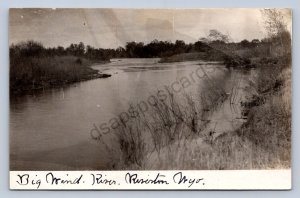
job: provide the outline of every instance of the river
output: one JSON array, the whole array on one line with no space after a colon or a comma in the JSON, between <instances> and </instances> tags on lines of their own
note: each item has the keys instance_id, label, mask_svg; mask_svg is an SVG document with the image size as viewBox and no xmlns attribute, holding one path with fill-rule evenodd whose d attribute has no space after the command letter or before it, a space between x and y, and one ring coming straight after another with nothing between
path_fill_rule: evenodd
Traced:
<instances>
[{"instance_id":1,"label":"river","mask_svg":"<svg viewBox=\"0 0 300 198\"><path fill-rule=\"evenodd\" d=\"M175 63L158 63L159 59L114 59L110 63L102 65L95 65L92 67L102 72L112 74L111 78L100 79L96 79L73 84L63 88L49 89L34 94L15 97L10 99L10 164L11 170L67 170L106 169L108 161L107 155L104 148L91 138L90 132L95 125L98 126L103 123L108 123L110 119L118 116L122 112L127 110L130 104L138 104L142 101L146 101L151 95L172 85L177 86L176 82L184 78L189 79L190 83L186 90L181 89L177 92L187 92L192 94L201 91L203 85L200 78L192 80L194 72L199 68L200 63L204 69L209 69L214 68L214 72L208 75L214 76L226 73L226 84L234 85L239 91L241 83L236 78L246 75L241 72L235 72L229 71L222 65L213 62L191 61ZM230 130L233 118L238 117L239 111L235 114L225 106L225 110L216 113L216 119L219 119L219 130ZM230 86L227 89L229 92L233 90ZM244 97L238 92L237 97ZM223 121L229 119L230 122Z\"/></svg>"}]
</instances>

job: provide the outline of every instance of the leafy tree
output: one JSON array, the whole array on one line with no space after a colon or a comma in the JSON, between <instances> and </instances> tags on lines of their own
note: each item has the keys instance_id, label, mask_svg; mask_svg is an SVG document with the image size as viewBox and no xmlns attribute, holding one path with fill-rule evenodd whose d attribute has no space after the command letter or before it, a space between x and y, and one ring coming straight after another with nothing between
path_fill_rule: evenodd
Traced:
<instances>
[{"instance_id":1,"label":"leafy tree","mask_svg":"<svg viewBox=\"0 0 300 198\"><path fill-rule=\"evenodd\" d=\"M245 39L240 42L242 47L250 47L251 45L251 43L246 39Z\"/></svg>"},{"instance_id":2,"label":"leafy tree","mask_svg":"<svg viewBox=\"0 0 300 198\"><path fill-rule=\"evenodd\" d=\"M219 31L215 29L213 29L209 31L208 39L210 42L215 41L221 41L225 43L228 43L230 40L229 36L225 34L224 34Z\"/></svg>"}]
</instances>

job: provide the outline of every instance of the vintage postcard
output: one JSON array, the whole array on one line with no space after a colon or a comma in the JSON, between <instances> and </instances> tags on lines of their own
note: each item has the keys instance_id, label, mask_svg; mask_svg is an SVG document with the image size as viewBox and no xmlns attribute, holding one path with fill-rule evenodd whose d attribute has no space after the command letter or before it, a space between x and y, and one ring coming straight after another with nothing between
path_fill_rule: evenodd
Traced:
<instances>
[{"instance_id":1,"label":"vintage postcard","mask_svg":"<svg viewBox=\"0 0 300 198\"><path fill-rule=\"evenodd\" d=\"M291 127L292 9L276 8L186 9L96 9L12 8L9 13L10 103L10 189L96 190L143 189L181 190L264 189L291 190Z\"/></svg>"}]
</instances>

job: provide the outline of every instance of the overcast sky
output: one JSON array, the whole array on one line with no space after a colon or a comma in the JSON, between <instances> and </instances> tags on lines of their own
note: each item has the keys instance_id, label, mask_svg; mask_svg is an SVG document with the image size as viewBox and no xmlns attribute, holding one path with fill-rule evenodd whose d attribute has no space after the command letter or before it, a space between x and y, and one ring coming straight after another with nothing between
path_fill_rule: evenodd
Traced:
<instances>
[{"instance_id":1,"label":"overcast sky","mask_svg":"<svg viewBox=\"0 0 300 198\"><path fill-rule=\"evenodd\" d=\"M120 46L124 46L128 41L139 41L147 43L155 39L174 41L178 39L183 40L187 43L196 41L200 38L208 35L209 29L216 29L224 33L229 34L234 41L239 41L243 39L251 40L256 38L260 39L265 37L263 18L259 9L168 9L86 9L10 9L10 44L28 40L34 40L42 42L46 46L67 46L71 43L77 43L81 41L94 47L113 48Z\"/></svg>"}]
</instances>

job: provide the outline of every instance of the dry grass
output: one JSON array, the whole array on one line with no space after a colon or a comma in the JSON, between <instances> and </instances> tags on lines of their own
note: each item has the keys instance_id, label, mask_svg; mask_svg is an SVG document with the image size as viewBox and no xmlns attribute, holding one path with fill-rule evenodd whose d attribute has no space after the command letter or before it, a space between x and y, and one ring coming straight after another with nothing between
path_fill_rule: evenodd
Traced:
<instances>
[{"instance_id":1,"label":"dry grass","mask_svg":"<svg viewBox=\"0 0 300 198\"><path fill-rule=\"evenodd\" d=\"M266 159L260 158L266 162L266 165L272 166L276 164L280 166L289 167L291 159L291 87L291 68L283 68L276 76L273 68L273 75L268 75L270 80L266 83L267 76L264 70L261 70L258 79L264 78L264 80L258 80L258 89L264 98L264 102L258 106L254 106L249 110L248 121L238 133L239 135L248 139L258 148L261 149L257 152L260 154L264 153Z\"/></svg>"},{"instance_id":2,"label":"dry grass","mask_svg":"<svg viewBox=\"0 0 300 198\"><path fill-rule=\"evenodd\" d=\"M28 90L38 89L43 88L47 88L51 86L56 86L66 84L73 82L77 82L84 79L88 79L90 75L98 73L97 71L92 69L87 66L91 64L91 62L85 59L79 58L72 56L57 56L53 57L11 57L10 64L10 90L13 92L20 92Z\"/></svg>"},{"instance_id":3,"label":"dry grass","mask_svg":"<svg viewBox=\"0 0 300 198\"><path fill-rule=\"evenodd\" d=\"M214 137L212 133L204 133L204 130L211 114L206 108L212 111L222 107L222 94L215 94L216 89L209 89L207 85L208 92L211 97L206 96L197 101L189 95L184 95L185 100L178 101L170 92L169 101L160 101L145 115L133 120L120 128L116 134L120 159L119 157L116 162L118 169L143 169L147 170L156 169L187 169L210 170L237 169L256 169L289 168L291 159L291 129L290 88L290 68L287 68L278 73L277 80L282 80L283 84L280 88L264 94L265 99L264 102L250 108L248 114L248 119L238 130L232 131L224 131L221 135ZM263 72L256 76L259 78L264 74ZM277 81L270 80L269 83ZM257 83L262 82L257 79ZM219 83L216 79L215 83Z\"/></svg>"},{"instance_id":4,"label":"dry grass","mask_svg":"<svg viewBox=\"0 0 300 198\"><path fill-rule=\"evenodd\" d=\"M230 169L257 169L290 168L291 164L291 76L290 58L286 57L274 62L276 58L262 59L258 57L256 62L262 65L251 73L252 79L249 83L249 97L240 103L247 121L239 128L232 131L224 131L216 136L214 129L207 131L206 129L210 122L210 116L216 111L222 108L225 101L229 100L231 104L236 102L236 91L234 85L238 86L240 80L236 78L231 87L224 88L229 74L229 70L212 78L208 77L202 82L204 88L198 94L185 93L181 96L176 96L170 92L166 101L159 101L148 111L120 128L116 134L120 158L116 162L118 169L144 169L148 170L177 169L217 170ZM107 150L113 150L108 145Z\"/></svg>"},{"instance_id":5,"label":"dry grass","mask_svg":"<svg viewBox=\"0 0 300 198\"><path fill-rule=\"evenodd\" d=\"M187 93L183 93L179 95L169 92L166 100L157 100L155 104L144 114L139 114L139 116L124 123L115 130L113 141L117 143L109 146L106 142L112 142L102 138L100 140L106 147L111 156L120 156L113 159L112 168L125 169L146 169L152 162L156 162L156 165L160 165L158 169L164 168L163 163L168 162L166 157L171 158L176 158L176 160L170 160L175 164L179 162L178 155L184 151L183 156L187 155L188 150L186 150L192 141L202 141L210 135L203 132L206 126L210 122L209 117L213 111L221 107L223 102L228 98L222 84L226 77L226 72L222 73L214 78L207 78L202 82L205 86L203 92L198 99L195 94ZM189 167L189 162L185 164ZM179 167L178 165L173 167Z\"/></svg>"}]
</instances>

